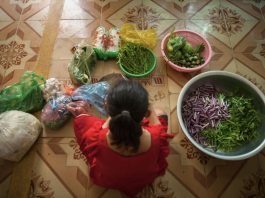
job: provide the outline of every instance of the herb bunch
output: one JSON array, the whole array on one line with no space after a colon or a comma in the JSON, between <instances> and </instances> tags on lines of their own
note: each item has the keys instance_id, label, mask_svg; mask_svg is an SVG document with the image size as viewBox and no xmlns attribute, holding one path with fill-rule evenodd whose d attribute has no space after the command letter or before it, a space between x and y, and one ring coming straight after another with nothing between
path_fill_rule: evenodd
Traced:
<instances>
[{"instance_id":1,"label":"herb bunch","mask_svg":"<svg viewBox=\"0 0 265 198\"><path fill-rule=\"evenodd\" d=\"M208 128L201 131L202 135L208 139L210 145L208 146L216 150L230 151L243 144L249 142L257 137L257 129L261 122L262 117L260 112L256 110L253 103L253 99L248 98L243 96L226 96L225 100L228 102L229 108L229 112L230 116L225 120L219 123L219 125L215 128Z\"/></svg>"},{"instance_id":2,"label":"herb bunch","mask_svg":"<svg viewBox=\"0 0 265 198\"><path fill-rule=\"evenodd\" d=\"M122 65L123 68L128 72L134 74L141 74L145 73L149 70L152 65L152 55L148 49L143 46L139 44L131 43L126 43L124 46L119 49L118 58L118 64Z\"/></svg>"}]
</instances>

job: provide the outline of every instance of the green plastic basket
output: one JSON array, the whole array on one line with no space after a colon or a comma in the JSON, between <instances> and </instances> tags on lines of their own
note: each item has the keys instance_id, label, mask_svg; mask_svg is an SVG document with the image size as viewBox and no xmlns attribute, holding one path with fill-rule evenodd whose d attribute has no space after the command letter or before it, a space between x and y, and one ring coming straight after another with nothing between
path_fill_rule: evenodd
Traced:
<instances>
[{"instance_id":1,"label":"green plastic basket","mask_svg":"<svg viewBox=\"0 0 265 198\"><path fill-rule=\"evenodd\" d=\"M136 74L128 72L126 69L127 68L123 66L123 65L119 63L119 66L124 75L128 76L129 77L144 77L150 74L155 68L157 64L157 62L156 58L154 54L150 49L146 48L146 50L150 53L151 57L150 55L151 59L151 64L146 72L140 74Z\"/></svg>"}]
</instances>

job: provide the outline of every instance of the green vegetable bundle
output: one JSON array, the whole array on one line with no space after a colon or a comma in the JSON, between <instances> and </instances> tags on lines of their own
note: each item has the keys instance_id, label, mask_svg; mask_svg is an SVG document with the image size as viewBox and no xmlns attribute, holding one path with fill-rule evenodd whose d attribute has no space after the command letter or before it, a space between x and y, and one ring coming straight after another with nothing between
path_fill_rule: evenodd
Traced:
<instances>
[{"instance_id":1,"label":"green vegetable bundle","mask_svg":"<svg viewBox=\"0 0 265 198\"><path fill-rule=\"evenodd\" d=\"M87 44L78 44L77 48L71 61L68 66L68 69L72 82L77 85L81 85L91 83L91 73L95 65L96 61L96 56L94 52L93 47Z\"/></svg>"},{"instance_id":2,"label":"green vegetable bundle","mask_svg":"<svg viewBox=\"0 0 265 198\"><path fill-rule=\"evenodd\" d=\"M0 91L0 113L3 112L10 110L17 110L27 112L35 112L41 110L44 105L44 99L42 94L41 85L42 87L45 83L45 79L41 76L31 71L26 71L21 77L18 83L8 86L7 87Z\"/></svg>"},{"instance_id":3,"label":"green vegetable bundle","mask_svg":"<svg viewBox=\"0 0 265 198\"><path fill-rule=\"evenodd\" d=\"M217 128L209 128L202 131L202 135L208 139L211 147L212 147L216 150L230 151L234 149L238 146L242 145L249 142L257 137L257 128L261 125L262 116L260 112L256 110L253 103L253 99L248 98L243 96L228 96L224 98L228 103L229 107L229 111L230 117L225 120L220 122Z\"/></svg>"},{"instance_id":4,"label":"green vegetable bundle","mask_svg":"<svg viewBox=\"0 0 265 198\"><path fill-rule=\"evenodd\" d=\"M152 66L153 60L152 62L153 58L151 51L139 44L131 43L126 43L123 47L119 49L118 58L118 63L128 72L132 74L143 74L150 70Z\"/></svg>"},{"instance_id":5,"label":"green vegetable bundle","mask_svg":"<svg viewBox=\"0 0 265 198\"><path fill-rule=\"evenodd\" d=\"M203 57L201 56L201 52L203 52L204 48L205 48L203 44L198 44L194 49L192 46L183 36L179 36L175 35L172 33L169 38L166 48L166 53L169 60L175 64L180 66L189 68L193 68L204 63L205 61Z\"/></svg>"}]
</instances>

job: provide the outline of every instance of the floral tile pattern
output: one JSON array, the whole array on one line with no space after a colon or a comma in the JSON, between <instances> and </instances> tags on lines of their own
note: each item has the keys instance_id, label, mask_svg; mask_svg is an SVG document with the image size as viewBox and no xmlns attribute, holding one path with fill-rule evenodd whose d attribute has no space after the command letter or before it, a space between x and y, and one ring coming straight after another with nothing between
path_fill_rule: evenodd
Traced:
<instances>
[{"instance_id":1,"label":"floral tile pattern","mask_svg":"<svg viewBox=\"0 0 265 198\"><path fill-rule=\"evenodd\" d=\"M45 66L48 71L46 78L55 77L63 84L72 84L68 71L68 65L73 55L71 48L82 41L91 42L94 32L99 25L109 28L116 26L120 27L123 23L128 22L135 24L137 28L142 29L155 28L158 36L157 45L154 51L157 58L157 66L154 72L149 76L138 79L146 88L154 105L164 110L169 116L169 131L176 135L170 143L170 154L167 160L169 165L165 175L156 179L152 185L148 186L138 194L137 198L170 198L185 197L189 198L198 197L220 198L235 197L264 197L265 149L254 157L241 161L225 161L213 158L202 153L191 144L185 136L180 127L177 117L177 100L182 87L193 77L199 73L186 74L175 71L165 63L160 51L162 38L173 29L188 29L199 33L208 39L213 51L213 56L207 67L200 72L212 70L223 70L239 74L254 83L265 95L265 1L261 0L152 0L63 0L59 1L49 0L0 0L0 90L7 86L16 82L26 69L35 71L40 59L46 59L46 54L50 54ZM37 142L35 157L30 180L30 197L62 197L125 198L124 194L112 189L107 189L94 185L88 176L89 168L75 140L71 119L61 129L53 130L45 128ZM8 197L9 186L16 163L0 161L0 198ZM92 82L98 82L103 75L120 72L116 59L107 61L98 61L92 75ZM35 116L40 119L40 111ZM50 47L45 49L48 42Z\"/></svg>"},{"instance_id":2,"label":"floral tile pattern","mask_svg":"<svg viewBox=\"0 0 265 198\"><path fill-rule=\"evenodd\" d=\"M206 20L210 18L213 22L214 20L218 21L223 20L224 16L222 10L220 8L220 4L219 0L211 0L213 1L209 1L205 6L201 7L200 11L195 13L191 18L191 19L196 20Z\"/></svg>"},{"instance_id":3,"label":"floral tile pattern","mask_svg":"<svg viewBox=\"0 0 265 198\"><path fill-rule=\"evenodd\" d=\"M158 6L151 1L145 1L144 0L143 5L141 1L132 1L120 10L109 17L106 19L112 24L117 26L120 23L125 23L125 22L137 24L135 25L140 29L157 28L159 25L161 28L161 24L158 23L159 20L168 19L166 20L170 19L167 24L167 27L171 26L174 22L175 19L176 21L176 17L172 15L172 14L161 7ZM172 20L174 21L169 21Z\"/></svg>"},{"instance_id":4,"label":"floral tile pattern","mask_svg":"<svg viewBox=\"0 0 265 198\"><path fill-rule=\"evenodd\" d=\"M7 83L10 79L10 76L13 77L16 70L21 70L28 69L30 68L29 64L27 67L25 66L26 62L32 61L36 60L36 52L34 52L30 46L30 41L28 40L23 40L18 36L13 36L4 41L0 41L0 65L1 67L4 71L4 75L2 83L3 84Z\"/></svg>"},{"instance_id":5,"label":"floral tile pattern","mask_svg":"<svg viewBox=\"0 0 265 198\"><path fill-rule=\"evenodd\" d=\"M74 139L68 139L68 142L63 144L57 141L56 144L52 141L47 143L37 145L37 149L35 162L33 167L31 181L31 196L34 197L40 196L40 195L48 197L61 197L59 196L68 197L86 197L86 189L88 180L87 178L88 168L86 164L86 161L82 154L80 154L79 148L76 143Z\"/></svg>"}]
</instances>

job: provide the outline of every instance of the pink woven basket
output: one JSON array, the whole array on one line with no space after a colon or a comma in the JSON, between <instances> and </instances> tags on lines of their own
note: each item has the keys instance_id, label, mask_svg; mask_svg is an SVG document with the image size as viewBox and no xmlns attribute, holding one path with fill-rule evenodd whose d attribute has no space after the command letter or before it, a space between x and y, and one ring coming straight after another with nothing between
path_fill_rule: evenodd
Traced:
<instances>
[{"instance_id":1,"label":"pink woven basket","mask_svg":"<svg viewBox=\"0 0 265 198\"><path fill-rule=\"evenodd\" d=\"M199 44L203 43L205 47L204 51L201 54L203 57L205 61L204 64L198 66L193 68L188 68L177 65L172 62L167 58L165 50L166 50L166 47L170 34L169 32L163 39L161 43L161 51L162 55L165 60L167 64L177 71L182 72L191 73L189 72L194 72L200 70L206 66L209 62L212 56L212 51L211 47L209 43L204 37L197 33L189 30L177 30L173 32L175 33L173 34L178 35L185 37L188 42L194 47Z\"/></svg>"}]
</instances>

